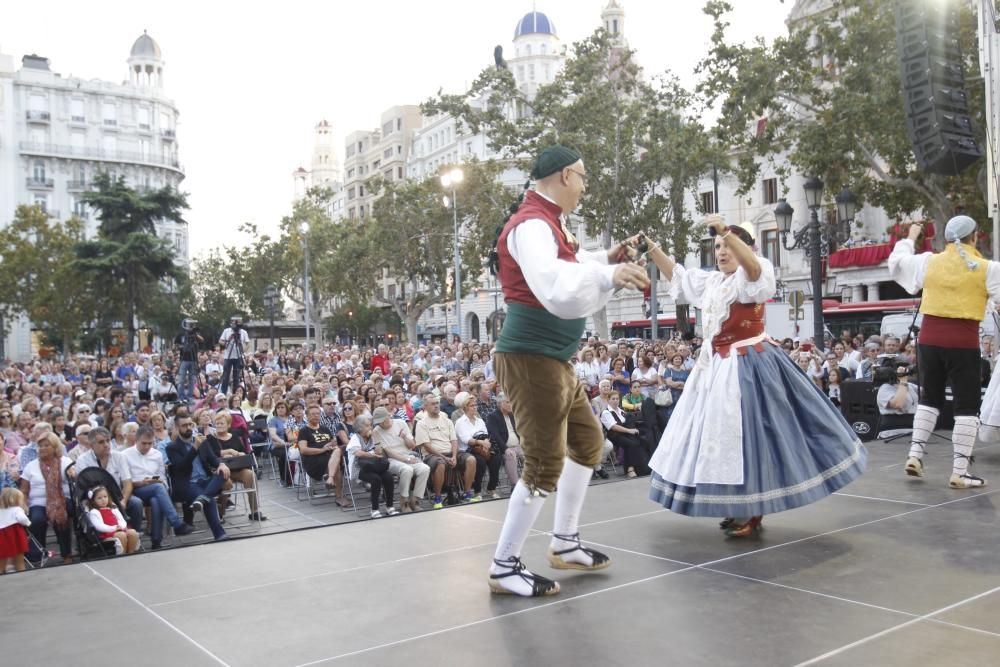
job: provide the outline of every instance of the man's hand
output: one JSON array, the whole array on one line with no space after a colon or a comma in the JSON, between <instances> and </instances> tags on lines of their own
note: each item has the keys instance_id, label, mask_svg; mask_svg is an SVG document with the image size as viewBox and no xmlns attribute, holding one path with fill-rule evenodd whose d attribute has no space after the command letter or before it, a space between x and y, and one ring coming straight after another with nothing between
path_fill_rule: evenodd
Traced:
<instances>
[{"instance_id":1,"label":"man's hand","mask_svg":"<svg viewBox=\"0 0 1000 667\"><path fill-rule=\"evenodd\" d=\"M206 440L206 436L202 435L203 434L199 434L194 437L193 448L198 449L202 443Z\"/></svg>"},{"instance_id":2,"label":"man's hand","mask_svg":"<svg viewBox=\"0 0 1000 667\"><path fill-rule=\"evenodd\" d=\"M632 263L625 263L617 266L614 272L613 279L614 286L617 288L628 288L640 290L645 289L649 284L649 279L645 270L636 264Z\"/></svg>"},{"instance_id":3,"label":"man's hand","mask_svg":"<svg viewBox=\"0 0 1000 667\"><path fill-rule=\"evenodd\" d=\"M608 252L608 259L609 263L620 263L634 260L638 254L636 249L643 235L640 233L626 239L611 248Z\"/></svg>"},{"instance_id":4,"label":"man's hand","mask_svg":"<svg viewBox=\"0 0 1000 667\"><path fill-rule=\"evenodd\" d=\"M218 468L218 472L222 474L222 475L225 480L229 480L231 475L230 469L224 463L220 463Z\"/></svg>"},{"instance_id":5,"label":"man's hand","mask_svg":"<svg viewBox=\"0 0 1000 667\"><path fill-rule=\"evenodd\" d=\"M908 239L915 242L923 230L922 224L918 222L911 222L908 233Z\"/></svg>"}]
</instances>

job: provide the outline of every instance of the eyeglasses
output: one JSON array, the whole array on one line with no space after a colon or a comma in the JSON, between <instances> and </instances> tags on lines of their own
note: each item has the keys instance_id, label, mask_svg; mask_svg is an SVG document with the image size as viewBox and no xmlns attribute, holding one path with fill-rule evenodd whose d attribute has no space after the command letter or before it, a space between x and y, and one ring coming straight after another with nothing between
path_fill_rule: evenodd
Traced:
<instances>
[{"instance_id":1,"label":"eyeglasses","mask_svg":"<svg viewBox=\"0 0 1000 667\"><path fill-rule=\"evenodd\" d=\"M579 176L582 183L586 186L588 179L587 174L567 167L567 170Z\"/></svg>"}]
</instances>

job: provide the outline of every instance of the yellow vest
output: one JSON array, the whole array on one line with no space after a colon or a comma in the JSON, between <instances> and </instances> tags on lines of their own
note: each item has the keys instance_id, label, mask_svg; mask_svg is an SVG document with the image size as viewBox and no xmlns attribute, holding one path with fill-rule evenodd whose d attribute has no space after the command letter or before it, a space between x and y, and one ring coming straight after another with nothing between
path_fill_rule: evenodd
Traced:
<instances>
[{"instance_id":1,"label":"yellow vest","mask_svg":"<svg viewBox=\"0 0 1000 667\"><path fill-rule=\"evenodd\" d=\"M940 317L980 321L984 317L988 296L986 288L986 275L987 263L974 247L963 243L963 249L970 260L978 260L978 266L970 271L966 260L961 257L955 244L949 242L944 251L931 257L928 261L923 288L922 304L920 309L922 313Z\"/></svg>"}]
</instances>

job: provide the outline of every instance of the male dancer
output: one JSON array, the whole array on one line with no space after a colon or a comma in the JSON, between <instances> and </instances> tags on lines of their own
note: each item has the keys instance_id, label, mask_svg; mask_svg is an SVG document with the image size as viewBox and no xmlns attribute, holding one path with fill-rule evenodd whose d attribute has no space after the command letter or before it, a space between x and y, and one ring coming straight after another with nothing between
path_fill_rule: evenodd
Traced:
<instances>
[{"instance_id":1,"label":"male dancer","mask_svg":"<svg viewBox=\"0 0 1000 667\"><path fill-rule=\"evenodd\" d=\"M888 262L891 277L912 295L923 289L920 311L924 316L918 340L918 366L920 374L921 398L914 418L912 441L905 468L906 475L923 478L925 472L922 461L928 437L935 427L944 400L946 384L953 390L955 423L952 435L954 458L949 487L957 489L979 488L987 485L985 480L970 473L969 467L979 425L980 381L979 324L984 315L988 299L1000 300L1000 263L983 259L974 246L976 223L972 218L960 214L947 222L945 234L948 244L943 252L914 255L914 243L922 229L920 223L912 223L907 238L896 243Z\"/></svg>"},{"instance_id":2,"label":"male dancer","mask_svg":"<svg viewBox=\"0 0 1000 667\"><path fill-rule=\"evenodd\" d=\"M551 595L560 591L558 583L528 571L520 560L521 550L547 496L558 487L553 535L549 553L550 564L556 569L599 570L611 565L608 556L582 546L577 527L588 484L600 456L604 439L585 392L568 360L577 351L587 316L605 305L615 288L643 289L649 282L644 269L633 263L608 265L628 256L627 244L619 244L606 253L581 252L562 220L574 210L585 190L586 172L579 152L557 144L540 152L530 175L537 184L504 227L497 241L498 273L509 312L497 344L494 362L498 381L509 396L521 438L525 460L523 472L512 494L489 576L489 585L493 593L527 596Z\"/></svg>"}]
</instances>

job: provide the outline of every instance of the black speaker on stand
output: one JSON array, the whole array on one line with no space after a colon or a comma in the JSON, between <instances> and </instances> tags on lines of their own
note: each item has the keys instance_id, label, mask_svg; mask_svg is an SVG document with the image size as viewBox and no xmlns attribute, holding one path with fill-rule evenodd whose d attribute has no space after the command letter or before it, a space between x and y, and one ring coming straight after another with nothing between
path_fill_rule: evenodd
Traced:
<instances>
[{"instance_id":1,"label":"black speaker on stand","mask_svg":"<svg viewBox=\"0 0 1000 667\"><path fill-rule=\"evenodd\" d=\"M984 154L974 136L965 87L964 69L958 37L959 33L957 2L929 2L925 0L896 0L897 51L900 65L901 85L908 132L919 169L927 173L954 176L979 160Z\"/></svg>"}]
</instances>

